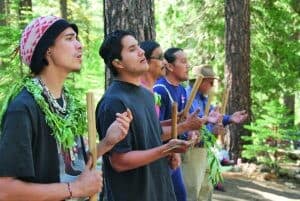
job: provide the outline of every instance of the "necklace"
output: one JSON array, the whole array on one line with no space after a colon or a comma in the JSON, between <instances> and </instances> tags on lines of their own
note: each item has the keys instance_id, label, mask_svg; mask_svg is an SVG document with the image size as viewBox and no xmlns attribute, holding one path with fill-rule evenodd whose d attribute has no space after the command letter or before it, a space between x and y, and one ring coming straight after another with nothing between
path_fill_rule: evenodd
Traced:
<instances>
[{"instance_id":1,"label":"necklace","mask_svg":"<svg viewBox=\"0 0 300 201\"><path fill-rule=\"evenodd\" d=\"M48 102L46 101L42 86L39 84L37 84L36 78L26 77L20 82L19 82L12 87L8 95L5 100L2 108L0 112L0 127L4 126L1 124L3 116L6 111L9 104L23 89L25 87L28 92L32 95L35 101L45 116L45 120L47 124L50 128L52 132L51 133L58 143L60 145L65 149L73 147L75 143L77 137L82 136L86 133L86 114L84 105L77 99L69 91L66 87L64 88L65 100L68 104L66 108L65 116L60 114L52 111L50 106Z\"/></svg>"},{"instance_id":2,"label":"necklace","mask_svg":"<svg viewBox=\"0 0 300 201\"><path fill-rule=\"evenodd\" d=\"M50 106L53 111L59 114L65 115L66 113L67 104L65 96L65 90L63 89L61 97L62 99L62 107L57 101L57 100L50 91L49 89L41 79L40 77L37 77L32 79L43 88L43 93L47 99L48 102Z\"/></svg>"}]
</instances>

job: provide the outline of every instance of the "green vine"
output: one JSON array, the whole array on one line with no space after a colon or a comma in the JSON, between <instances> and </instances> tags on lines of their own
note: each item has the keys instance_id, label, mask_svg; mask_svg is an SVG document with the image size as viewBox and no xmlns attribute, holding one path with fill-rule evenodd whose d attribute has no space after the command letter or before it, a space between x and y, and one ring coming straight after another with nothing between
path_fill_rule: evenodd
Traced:
<instances>
[{"instance_id":1,"label":"green vine","mask_svg":"<svg viewBox=\"0 0 300 201\"><path fill-rule=\"evenodd\" d=\"M207 158L210 169L210 173L209 178L214 186L220 182L223 182L224 180L222 175L221 166L221 165L213 150L214 147L216 143L216 138L205 126L200 129L200 131L202 139L204 142L204 147L206 148L207 152Z\"/></svg>"},{"instance_id":2,"label":"green vine","mask_svg":"<svg viewBox=\"0 0 300 201\"><path fill-rule=\"evenodd\" d=\"M27 77L21 82L16 84L10 91L8 96L5 101L0 113L0 124L2 128L2 119L5 112L9 104L21 91L25 87L33 96L38 105L42 111L45 115L45 119L47 124L52 130L52 134L59 144L65 149L72 148L70 147L74 146L75 140L78 136L82 136L86 130L86 116L85 107L77 100L72 96L67 88L65 88L65 95L67 102L67 115L63 116L51 111L49 105L45 99L43 95L43 91L42 87L38 85L34 82L32 78Z\"/></svg>"}]
</instances>

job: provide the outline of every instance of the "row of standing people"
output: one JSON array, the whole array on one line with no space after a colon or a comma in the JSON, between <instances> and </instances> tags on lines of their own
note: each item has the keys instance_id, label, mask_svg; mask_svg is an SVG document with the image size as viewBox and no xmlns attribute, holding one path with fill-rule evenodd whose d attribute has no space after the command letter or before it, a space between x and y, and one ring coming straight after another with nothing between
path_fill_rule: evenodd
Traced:
<instances>
[{"instance_id":1,"label":"row of standing people","mask_svg":"<svg viewBox=\"0 0 300 201\"><path fill-rule=\"evenodd\" d=\"M170 119L171 115L171 106L173 102L178 102L178 112L183 110L189 97L196 78L201 74L204 78L202 84L200 85L190 110L190 114L196 111L200 118L204 117L204 113L207 102L207 95L213 86L214 79L218 79L212 69L209 65L198 66L192 69L192 74L190 78L188 73L189 69L189 64L187 56L182 48L170 48L163 54L161 47L156 41L146 41L141 43L141 46L144 51L149 64L149 71L145 73L142 80L149 85L146 86L160 96L159 111L159 117L161 121ZM209 170L207 158L207 151L203 146L205 142L201 141L196 144L195 149L190 149L183 155L182 168L179 167L171 171L171 176L177 200L183 201L187 200L192 201L207 200L211 200L212 192L213 187L209 179ZM238 111L231 115L225 115L221 117L222 125L217 124L214 120L208 119L206 126L212 132L216 134L220 128L231 123L242 123L247 117L246 111ZM179 138L186 139L191 137L193 133L198 132L199 128L195 131L189 130L189 132L181 134ZM189 86L186 88L183 87L182 82L189 80ZM216 112L212 106L210 106L211 116Z\"/></svg>"},{"instance_id":2,"label":"row of standing people","mask_svg":"<svg viewBox=\"0 0 300 201\"><path fill-rule=\"evenodd\" d=\"M86 157L85 148L82 135L78 133L85 122L83 116L84 110L77 104L76 100L64 86L64 81L70 73L79 71L82 60L82 47L78 39L78 27L58 17L48 16L38 18L26 27L22 35L20 45L20 54L23 62L29 66L33 76L23 81L23 86L8 98L7 107L1 115L0 158L0 200L63 200L67 199L82 200L102 190L102 176L100 171L90 169L91 161ZM185 140L171 139L171 129L169 121L160 122L157 117L157 113L152 93L140 86L142 77L151 71L151 61L163 61L161 49L154 48L150 55L139 46L137 41L131 33L124 31L116 31L105 38L100 48L99 53L116 78L112 83L97 106L96 113L97 130L101 140L98 146L98 156L103 156L103 168L107 199L111 201L158 200L186 200L185 186L182 177L180 168L176 168L180 160L177 153L186 152L190 144ZM219 116L212 112L209 118L199 117L197 110L184 121L178 124L178 132L186 137L185 133L191 130L198 130L205 122L216 123ZM174 51L171 56L176 59L169 62L170 72L178 70L174 64L185 61L177 59L178 51ZM159 115L166 112L161 105ZM166 103L161 93L161 104ZM187 97L180 97L183 104ZM169 149L176 145L177 149ZM179 53L185 54L181 49Z\"/></svg>"}]
</instances>

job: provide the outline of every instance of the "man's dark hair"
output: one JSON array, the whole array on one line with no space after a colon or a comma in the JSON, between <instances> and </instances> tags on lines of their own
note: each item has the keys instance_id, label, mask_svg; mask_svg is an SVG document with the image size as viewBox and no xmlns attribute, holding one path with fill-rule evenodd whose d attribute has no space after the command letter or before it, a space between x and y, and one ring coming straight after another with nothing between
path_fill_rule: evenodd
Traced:
<instances>
[{"instance_id":1,"label":"man's dark hair","mask_svg":"<svg viewBox=\"0 0 300 201\"><path fill-rule=\"evenodd\" d=\"M140 46L144 51L145 53L144 54L147 60L149 60L153 52L156 48L160 47L160 44L155 41L151 40L147 40L149 41L145 41L140 44Z\"/></svg>"},{"instance_id":2,"label":"man's dark hair","mask_svg":"<svg viewBox=\"0 0 300 201\"><path fill-rule=\"evenodd\" d=\"M113 60L117 59L122 60L121 56L121 52L123 48L122 43L121 43L123 38L126 36L130 35L134 37L135 37L133 33L128 31L121 30L117 30L107 35L101 45L99 50L99 54L102 58L104 61L106 65L110 70L115 77L116 75L117 77L118 73L116 69L112 64Z\"/></svg>"},{"instance_id":3,"label":"man's dark hair","mask_svg":"<svg viewBox=\"0 0 300 201\"><path fill-rule=\"evenodd\" d=\"M175 53L179 51L183 51L183 49L181 48L176 48L172 47L172 48L167 49L164 54L164 58L166 59L168 63L173 63L176 59Z\"/></svg>"}]
</instances>

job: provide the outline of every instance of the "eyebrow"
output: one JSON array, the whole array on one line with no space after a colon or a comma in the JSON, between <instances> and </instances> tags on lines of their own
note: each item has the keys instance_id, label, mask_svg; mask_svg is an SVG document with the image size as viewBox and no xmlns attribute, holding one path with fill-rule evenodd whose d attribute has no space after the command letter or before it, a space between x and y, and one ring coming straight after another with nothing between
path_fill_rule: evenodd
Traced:
<instances>
[{"instance_id":1,"label":"eyebrow","mask_svg":"<svg viewBox=\"0 0 300 201\"><path fill-rule=\"evenodd\" d=\"M76 36L76 34L74 33L68 33L63 36Z\"/></svg>"},{"instance_id":2,"label":"eyebrow","mask_svg":"<svg viewBox=\"0 0 300 201\"><path fill-rule=\"evenodd\" d=\"M138 46L138 43L134 44L133 44L128 47L128 49Z\"/></svg>"}]
</instances>

